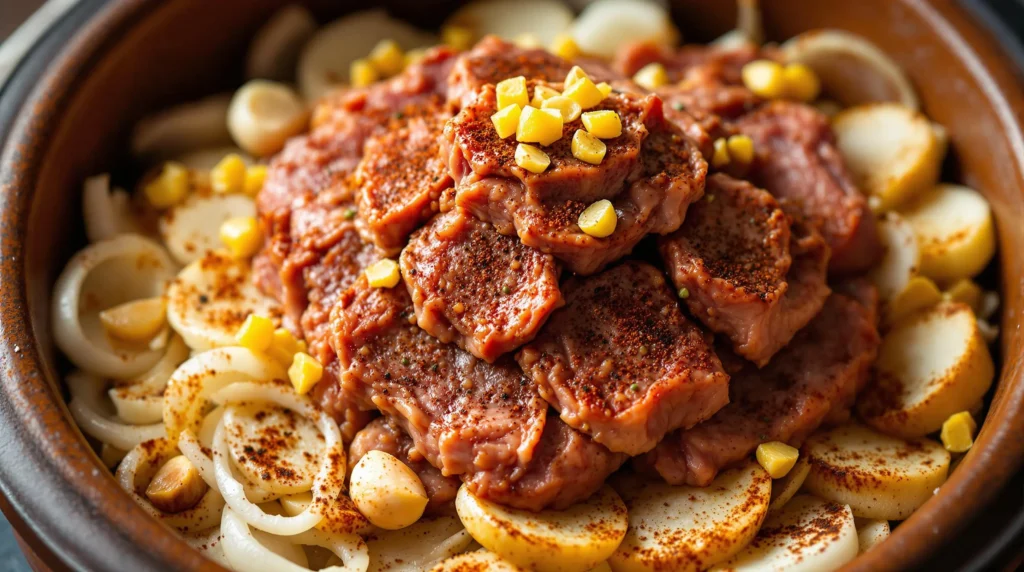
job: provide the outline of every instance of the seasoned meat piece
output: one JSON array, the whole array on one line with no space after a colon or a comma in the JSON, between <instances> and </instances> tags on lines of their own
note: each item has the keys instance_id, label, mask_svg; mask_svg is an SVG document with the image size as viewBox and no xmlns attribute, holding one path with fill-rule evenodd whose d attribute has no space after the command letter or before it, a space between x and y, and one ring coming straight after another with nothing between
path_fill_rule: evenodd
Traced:
<instances>
[{"instance_id":1,"label":"seasoned meat piece","mask_svg":"<svg viewBox=\"0 0 1024 572\"><path fill-rule=\"evenodd\" d=\"M713 331L727 336L738 354L762 366L819 312L830 291L826 283L828 248L813 229L800 228L804 234L792 236L789 217L769 193L723 174L708 177L704 200L693 205L682 228L659 240L659 248L676 289L686 289L686 302L691 312Z\"/></svg>"},{"instance_id":2,"label":"seasoned meat piece","mask_svg":"<svg viewBox=\"0 0 1024 572\"><path fill-rule=\"evenodd\" d=\"M455 182L454 198L442 197L442 211L457 205L492 223L501 234L517 234L524 244L555 255L574 273L591 274L629 252L648 233L666 234L677 229L690 203L701 196L707 165L688 137L663 118L660 100L656 97L614 92L598 107L616 110L623 119L623 135L607 141L607 155L599 166L578 161L571 153L572 134L583 126L579 120L565 124L562 138L544 149L551 159L551 166L541 174L530 173L514 162L515 140L499 138L489 118L496 108L494 86L485 86L476 100L448 123L444 132L450 155L450 169ZM581 212L599 198L613 201L618 217L616 231L607 238L594 238L582 232L576 223Z\"/></svg>"},{"instance_id":3,"label":"seasoned meat piece","mask_svg":"<svg viewBox=\"0 0 1024 572\"><path fill-rule=\"evenodd\" d=\"M761 370L749 363L733 374L730 384L730 403L710 419L690 429L670 434L640 462L653 468L669 483L707 486L720 470L746 459L761 442L782 441L797 446L825 421L840 421L851 405L857 389L864 385L876 356L880 339L872 319L876 310L842 294L831 294L820 314ZM726 364L738 363L726 357L728 349L719 349Z\"/></svg>"},{"instance_id":4,"label":"seasoned meat piece","mask_svg":"<svg viewBox=\"0 0 1024 572\"><path fill-rule=\"evenodd\" d=\"M395 423L386 417L379 417L371 422L355 436L350 445L348 455L348 472L350 477L352 469L362 456L372 450L382 451L394 456L411 468L419 476L429 500L426 511L428 515L440 513L449 514L454 511L454 501L460 482L457 478L443 476L440 471L428 463L413 445L412 439Z\"/></svg>"},{"instance_id":5,"label":"seasoned meat piece","mask_svg":"<svg viewBox=\"0 0 1024 572\"><path fill-rule=\"evenodd\" d=\"M831 249L830 273L839 274L863 272L872 266L882 253L876 232L874 215L868 207L866 199L856 187L836 148L834 135L825 116L810 106L795 103L779 101L767 104L757 111L742 117L735 122L738 129L752 138L755 144L756 158L752 174L753 181L778 198L790 201L797 205L811 224L818 228Z\"/></svg>"},{"instance_id":6,"label":"seasoned meat piece","mask_svg":"<svg viewBox=\"0 0 1024 572\"><path fill-rule=\"evenodd\" d=\"M405 125L378 134L370 138L365 145L365 153L356 174L360 187L358 193L360 230L366 240L372 242L388 254L396 254L404 245L409 234L438 210L438 200L442 190L451 185L446 164L440 153L438 139L442 132L447 116L438 110L424 111L423 116L406 119Z\"/></svg>"},{"instance_id":7,"label":"seasoned meat piece","mask_svg":"<svg viewBox=\"0 0 1024 572\"><path fill-rule=\"evenodd\" d=\"M566 306L555 314L539 336L515 357L521 366L539 387L541 393L559 412L566 423L589 434L612 451L636 455L650 450L670 431L691 426L710 417L728 402L728 378L709 344L711 339L684 317L672 292L659 270L645 263L627 262L595 276L570 279L565 285Z\"/></svg>"},{"instance_id":8,"label":"seasoned meat piece","mask_svg":"<svg viewBox=\"0 0 1024 572\"><path fill-rule=\"evenodd\" d=\"M311 396L321 409L335 420L339 426L344 442L351 443L357 433L373 420L376 412L362 408L361 396L350 394L344 391L339 382L340 368L338 361L334 360L324 366L322 379L312 388Z\"/></svg>"},{"instance_id":9,"label":"seasoned meat piece","mask_svg":"<svg viewBox=\"0 0 1024 572\"><path fill-rule=\"evenodd\" d=\"M491 225L476 218L459 207L437 217L426 227L416 232L401 256L402 273L409 288L420 327L444 342L453 342L474 355L489 362L533 339L550 314L564 303L558 286L559 268L554 258L522 244L518 239L498 234Z\"/></svg>"}]
</instances>

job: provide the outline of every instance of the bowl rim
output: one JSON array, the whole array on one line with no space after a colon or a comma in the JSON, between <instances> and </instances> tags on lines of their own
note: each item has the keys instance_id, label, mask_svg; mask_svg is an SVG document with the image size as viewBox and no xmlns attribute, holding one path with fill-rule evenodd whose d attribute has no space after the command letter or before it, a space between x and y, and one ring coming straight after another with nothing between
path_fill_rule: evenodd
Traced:
<instances>
[{"instance_id":1,"label":"bowl rim","mask_svg":"<svg viewBox=\"0 0 1024 572\"><path fill-rule=\"evenodd\" d=\"M28 279L24 267L27 224L39 170L56 124L90 69L101 61L123 33L160 6L146 0L80 0L54 27L73 35L70 42L61 43L62 34L49 33L36 44L0 90L2 101L13 82L23 82L13 90L31 93L6 113L0 106L0 128L5 127L5 115L15 116L0 154L0 380L0 476L0 507L33 551L52 567L94 570L117 569L162 570L173 568L224 570L199 555L124 494L71 420L51 369L42 356L32 327ZM1009 354L1011 335L1019 348L1021 333L1006 326L1014 325L1014 316L1004 315L999 397L1006 421L998 426L984 425L976 445L943 489L897 529L888 541L847 565L846 570L872 570L919 564L933 546L952 537L976 511L989 502L1024 461L1024 350ZM1016 156L1015 172L1024 189L1024 129L1014 110L1024 110L1017 70L993 37L948 1L929 3L919 0L901 1L941 32L944 41L953 42L990 103L996 109ZM41 74L25 69L29 58L42 69L39 55L58 53ZM942 528L935 523L942 513L959 513ZM1001 249L1002 268L1014 262L1013 254ZM112 532L108 534L82 535L82 529ZM1003 274L1002 288L1014 287Z\"/></svg>"}]
</instances>

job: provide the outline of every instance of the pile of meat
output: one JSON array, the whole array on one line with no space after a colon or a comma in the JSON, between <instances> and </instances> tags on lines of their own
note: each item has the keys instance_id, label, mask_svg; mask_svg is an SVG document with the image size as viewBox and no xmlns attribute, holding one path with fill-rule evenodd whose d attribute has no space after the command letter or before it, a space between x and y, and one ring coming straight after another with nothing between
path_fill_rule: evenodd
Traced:
<instances>
[{"instance_id":1,"label":"pile of meat","mask_svg":"<svg viewBox=\"0 0 1024 572\"><path fill-rule=\"evenodd\" d=\"M589 60L575 62L488 38L461 55L440 47L398 76L367 88L342 91L318 105L309 134L292 140L274 160L257 204L268 240L254 264L260 288L283 302L288 327L304 335L326 372L315 397L342 425L354 459L374 448L393 453L420 474L436 511L448 510L461 480L481 497L528 510L567 506L589 496L631 457L634 468L679 484L707 485L721 469L748 457L760 442L777 440L797 444L822 424L842 422L864 381L878 348L875 291L859 277L879 256L872 215L839 156L827 120L813 108L799 103L762 101L742 86L739 69L747 61L773 55L756 49L630 47L610 65ZM516 142L498 138L489 119L494 110L494 84L513 76L559 85L575 63L615 90L602 105L622 115L623 134L609 141L605 162L595 166L574 159L567 147L576 123L566 124L567 137L548 147L552 167L539 175L522 170L512 158ZM755 143L755 162L708 173L707 157L715 138L746 133ZM586 235L576 224L582 209L602 198L614 203L619 225L606 239ZM399 258L403 281L393 288L371 288L361 271L381 257ZM626 79L651 60L663 63L673 76L673 84L650 94Z\"/></svg>"}]
</instances>

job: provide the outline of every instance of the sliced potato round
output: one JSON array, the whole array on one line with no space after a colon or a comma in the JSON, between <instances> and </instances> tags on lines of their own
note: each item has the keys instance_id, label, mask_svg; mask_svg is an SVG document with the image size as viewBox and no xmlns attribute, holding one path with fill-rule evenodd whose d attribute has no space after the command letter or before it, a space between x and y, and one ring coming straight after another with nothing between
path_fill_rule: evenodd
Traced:
<instances>
[{"instance_id":1,"label":"sliced potato round","mask_svg":"<svg viewBox=\"0 0 1024 572\"><path fill-rule=\"evenodd\" d=\"M343 494L324 510L324 519L314 527L323 532L340 535L357 534L364 536L371 534L376 530L360 512L350 498ZM290 516L295 516L303 512L312 501L311 491L282 497L279 501L284 513Z\"/></svg>"},{"instance_id":2,"label":"sliced potato round","mask_svg":"<svg viewBox=\"0 0 1024 572\"><path fill-rule=\"evenodd\" d=\"M192 350L203 350L218 347L237 345L236 333L248 315L253 313L279 320L281 311L276 302L262 295L253 283L249 264L245 261L236 260L223 252L211 252L202 258L185 267L167 289L167 321Z\"/></svg>"},{"instance_id":3,"label":"sliced potato round","mask_svg":"<svg viewBox=\"0 0 1024 572\"><path fill-rule=\"evenodd\" d=\"M484 550L480 550L452 557L431 568L431 572L523 572L522 569L503 559L495 553Z\"/></svg>"},{"instance_id":4,"label":"sliced potato round","mask_svg":"<svg viewBox=\"0 0 1024 572\"><path fill-rule=\"evenodd\" d=\"M888 326L898 323L919 312L932 307L942 301L942 294L935 283L929 278L922 276L914 276L906 285L904 289L886 303L884 309L884 323Z\"/></svg>"},{"instance_id":5,"label":"sliced potato round","mask_svg":"<svg viewBox=\"0 0 1024 572\"><path fill-rule=\"evenodd\" d=\"M585 571L610 556L626 533L627 523L626 509L621 498L607 485L587 500L562 511L548 510L536 513L504 507L477 497L463 485L456 496L456 509L465 527L477 542L514 564L538 571L574 570Z\"/></svg>"},{"instance_id":6,"label":"sliced potato round","mask_svg":"<svg viewBox=\"0 0 1024 572\"><path fill-rule=\"evenodd\" d=\"M291 4L277 11L259 30L250 44L246 62L246 76L251 79L255 78L282 81L288 81L294 78L297 61L303 46L316 30L317 24L311 13L301 5Z\"/></svg>"},{"instance_id":7,"label":"sliced potato round","mask_svg":"<svg viewBox=\"0 0 1024 572\"><path fill-rule=\"evenodd\" d=\"M558 35L566 32L573 22L574 14L565 3L558 0L521 0L517 2L508 2L504 0L477 0L462 7L450 16L445 22L444 26L457 26L467 28L479 38L489 34L497 35L507 40L513 40L526 34L535 38L544 46L550 45Z\"/></svg>"},{"instance_id":8,"label":"sliced potato round","mask_svg":"<svg viewBox=\"0 0 1024 572\"><path fill-rule=\"evenodd\" d=\"M855 519L855 523L857 527L857 531L859 548L858 553L863 553L869 550L889 537L890 533L890 526L888 520L870 519Z\"/></svg>"},{"instance_id":9,"label":"sliced potato round","mask_svg":"<svg viewBox=\"0 0 1024 572\"><path fill-rule=\"evenodd\" d=\"M440 516L435 518L424 518L410 526L399 530L374 532L368 536L367 541L370 558L368 572L416 572L427 569L445 559L460 553L467 549L473 540L458 518L451 516Z\"/></svg>"},{"instance_id":10,"label":"sliced potato round","mask_svg":"<svg viewBox=\"0 0 1024 572\"><path fill-rule=\"evenodd\" d=\"M722 472L709 487L672 486L662 483L643 483L621 487L628 509L629 528L625 538L610 559L611 567L618 572L672 570L676 571L703 570L736 554L752 539L766 516L771 495L772 479L758 463L751 462L741 467Z\"/></svg>"},{"instance_id":11,"label":"sliced potato round","mask_svg":"<svg viewBox=\"0 0 1024 572\"><path fill-rule=\"evenodd\" d=\"M231 139L227 127L227 116L231 94L220 94L193 102L180 105L154 114L141 120L136 124L132 134L131 147L133 155L150 160L164 159L196 149L231 144Z\"/></svg>"},{"instance_id":12,"label":"sliced potato round","mask_svg":"<svg viewBox=\"0 0 1024 572\"><path fill-rule=\"evenodd\" d=\"M163 212L159 220L159 230L165 244L175 259L182 264L188 264L201 258L208 252L223 247L218 234L222 223L231 218L242 217L256 217L255 201L249 196L237 194L192 193L183 202Z\"/></svg>"},{"instance_id":13,"label":"sliced potato round","mask_svg":"<svg viewBox=\"0 0 1024 572\"><path fill-rule=\"evenodd\" d=\"M614 56L620 48L628 44L639 42L649 42L666 45L675 45L680 40L680 33L672 22L670 12L660 4L643 0L598 0L586 6L573 24L570 33L575 41L584 53L610 58Z\"/></svg>"},{"instance_id":14,"label":"sliced potato round","mask_svg":"<svg viewBox=\"0 0 1024 572\"><path fill-rule=\"evenodd\" d=\"M921 273L942 284L952 283L960 279L973 277L983 270L995 253L996 243L994 226L990 206L983 196L972 189L960 185L942 184L910 203L901 211L905 220L911 225L917 235L922 257Z\"/></svg>"},{"instance_id":15,"label":"sliced potato round","mask_svg":"<svg viewBox=\"0 0 1024 572\"><path fill-rule=\"evenodd\" d=\"M796 494L802 487L810 470L810 466L806 456L802 453L795 465L785 477L773 480L772 485L771 497L768 509L770 514L778 511L784 507Z\"/></svg>"},{"instance_id":16,"label":"sliced potato round","mask_svg":"<svg viewBox=\"0 0 1024 572\"><path fill-rule=\"evenodd\" d=\"M816 498L810 495L801 495L792 499L784 508L768 517L751 543L732 558L712 569L724 571L803 571L836 570L858 555L858 538L853 515L848 506Z\"/></svg>"},{"instance_id":17,"label":"sliced potato round","mask_svg":"<svg viewBox=\"0 0 1024 572\"><path fill-rule=\"evenodd\" d=\"M939 443L926 439L909 441L884 435L859 424L851 424L812 436L804 446L812 469L805 482L805 489L818 497L849 505L856 517L891 520L903 520L932 496L934 492L946 479L951 456Z\"/></svg>"},{"instance_id":18,"label":"sliced potato round","mask_svg":"<svg viewBox=\"0 0 1024 572\"><path fill-rule=\"evenodd\" d=\"M920 254L913 228L897 214L890 212L879 218L877 225L879 239L885 251L883 258L870 272L869 276L878 290L878 294L883 301L889 301L905 289L908 283L917 273L920 266Z\"/></svg>"},{"instance_id":19,"label":"sliced potato round","mask_svg":"<svg viewBox=\"0 0 1024 572\"><path fill-rule=\"evenodd\" d=\"M883 51L863 37L845 31L830 29L821 29L803 33L782 44L781 48L787 61L803 63L811 67L819 77L826 92L833 97L848 106L871 102L896 102L912 110L919 109L918 99L912 86L900 67Z\"/></svg>"},{"instance_id":20,"label":"sliced potato round","mask_svg":"<svg viewBox=\"0 0 1024 572\"><path fill-rule=\"evenodd\" d=\"M858 413L867 424L885 433L906 438L921 437L938 430L949 416L968 409L981 399L990 387L994 377L994 364L971 307L955 302L943 302L900 323L884 336L876 365L875 381L862 394L857 405Z\"/></svg>"},{"instance_id":21,"label":"sliced potato round","mask_svg":"<svg viewBox=\"0 0 1024 572\"><path fill-rule=\"evenodd\" d=\"M890 210L909 201L930 189L936 184L945 151L944 139L938 137L929 120L919 113L901 105L892 103L877 103L862 105L844 110L834 117L832 123L837 139L838 148L861 190L875 198L878 210Z\"/></svg>"},{"instance_id":22,"label":"sliced potato round","mask_svg":"<svg viewBox=\"0 0 1024 572\"><path fill-rule=\"evenodd\" d=\"M320 462L324 447L324 439L313 421L290 410L266 403L251 404L231 404L226 407L223 420L232 462L242 475L262 489L277 494L294 494L310 490Z\"/></svg>"},{"instance_id":23,"label":"sliced potato round","mask_svg":"<svg viewBox=\"0 0 1024 572\"><path fill-rule=\"evenodd\" d=\"M257 156L269 156L281 150L287 139L303 131L308 123L308 113L305 103L292 88L284 84L263 80L251 80L235 92L230 105L228 119L228 127L235 142L247 152Z\"/></svg>"}]
</instances>

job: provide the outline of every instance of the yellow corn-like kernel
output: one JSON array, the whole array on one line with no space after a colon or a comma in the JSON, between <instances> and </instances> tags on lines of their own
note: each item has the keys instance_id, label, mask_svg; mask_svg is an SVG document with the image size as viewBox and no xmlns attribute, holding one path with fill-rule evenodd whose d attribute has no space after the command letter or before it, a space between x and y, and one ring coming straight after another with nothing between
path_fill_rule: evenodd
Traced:
<instances>
[{"instance_id":1,"label":"yellow corn-like kernel","mask_svg":"<svg viewBox=\"0 0 1024 572\"><path fill-rule=\"evenodd\" d=\"M597 84L598 90L607 98L611 94L613 90L612 86L606 82L601 82Z\"/></svg>"},{"instance_id":2,"label":"yellow corn-like kernel","mask_svg":"<svg viewBox=\"0 0 1024 572\"><path fill-rule=\"evenodd\" d=\"M531 106L527 105L521 113L516 133L516 140L522 143L538 143L542 145L549 145L561 138L563 126L562 114L556 109L537 109Z\"/></svg>"},{"instance_id":3,"label":"yellow corn-like kernel","mask_svg":"<svg viewBox=\"0 0 1024 572\"><path fill-rule=\"evenodd\" d=\"M758 96L768 99L775 99L783 97L786 93L786 84L782 66L776 62L768 60L757 60L747 64L742 68L741 75L745 86Z\"/></svg>"},{"instance_id":4,"label":"yellow corn-like kernel","mask_svg":"<svg viewBox=\"0 0 1024 572\"><path fill-rule=\"evenodd\" d=\"M550 164L550 157L540 149L532 145L521 143L516 148L514 157L517 165L522 168L533 173L541 173L545 171Z\"/></svg>"},{"instance_id":5,"label":"yellow corn-like kernel","mask_svg":"<svg viewBox=\"0 0 1024 572\"><path fill-rule=\"evenodd\" d=\"M606 98L605 96L589 77L583 77L572 84L563 92L563 96L567 97L574 100L580 105L582 109L589 109L597 105Z\"/></svg>"},{"instance_id":6,"label":"yellow corn-like kernel","mask_svg":"<svg viewBox=\"0 0 1024 572\"><path fill-rule=\"evenodd\" d=\"M239 345L257 352L266 352L270 347L273 340L274 332L275 328L273 322L269 318L253 314L250 314L243 323L236 334L235 338Z\"/></svg>"},{"instance_id":7,"label":"yellow corn-like kernel","mask_svg":"<svg viewBox=\"0 0 1024 572\"><path fill-rule=\"evenodd\" d=\"M966 278L958 281L951 286L947 291L943 293L943 297L948 300L968 304L977 314L980 310L984 291L971 279Z\"/></svg>"},{"instance_id":8,"label":"yellow corn-like kernel","mask_svg":"<svg viewBox=\"0 0 1024 572\"><path fill-rule=\"evenodd\" d=\"M954 414L943 423L940 434L940 438L945 448L949 451L955 453L962 453L967 451L972 447L977 426L973 418L969 412L965 411Z\"/></svg>"},{"instance_id":9,"label":"yellow corn-like kernel","mask_svg":"<svg viewBox=\"0 0 1024 572\"><path fill-rule=\"evenodd\" d=\"M567 34L559 34L554 40L551 45L550 52L565 59L571 60L577 58L581 53L580 48L571 36Z\"/></svg>"},{"instance_id":10,"label":"yellow corn-like kernel","mask_svg":"<svg viewBox=\"0 0 1024 572\"><path fill-rule=\"evenodd\" d=\"M398 263L390 259L383 259L366 268L365 273L371 287L380 288L391 288L397 285L401 278L399 270Z\"/></svg>"},{"instance_id":11,"label":"yellow corn-like kernel","mask_svg":"<svg viewBox=\"0 0 1024 572\"><path fill-rule=\"evenodd\" d=\"M386 39L380 41L369 54L368 59L381 77L389 77L401 72L405 65L404 52L395 40Z\"/></svg>"},{"instance_id":12,"label":"yellow corn-like kernel","mask_svg":"<svg viewBox=\"0 0 1024 572\"><path fill-rule=\"evenodd\" d=\"M791 98L804 102L810 102L817 98L820 93L821 86L819 79L813 70L804 64L795 63L789 64L782 70L785 87L786 95Z\"/></svg>"},{"instance_id":13,"label":"yellow corn-like kernel","mask_svg":"<svg viewBox=\"0 0 1024 572\"><path fill-rule=\"evenodd\" d=\"M620 136L622 132L621 118L616 112L608 110L602 110L600 111L587 112L582 114L582 122L588 132L596 137L603 139L612 139Z\"/></svg>"},{"instance_id":14,"label":"yellow corn-like kernel","mask_svg":"<svg viewBox=\"0 0 1024 572\"><path fill-rule=\"evenodd\" d=\"M251 165L246 170L244 184L244 191L247 195L254 196L262 189L268 170L266 165Z\"/></svg>"},{"instance_id":15,"label":"yellow corn-like kernel","mask_svg":"<svg viewBox=\"0 0 1024 572\"><path fill-rule=\"evenodd\" d=\"M168 208L182 201L188 193L189 187L189 171L184 165L174 162L165 163L161 172L156 178L145 186L144 193L151 205L159 209Z\"/></svg>"},{"instance_id":16,"label":"yellow corn-like kernel","mask_svg":"<svg viewBox=\"0 0 1024 572\"><path fill-rule=\"evenodd\" d=\"M513 43L518 47L525 49L535 49L541 47L541 42L536 36L530 33L523 33L518 35L513 39Z\"/></svg>"},{"instance_id":17,"label":"yellow corn-like kernel","mask_svg":"<svg viewBox=\"0 0 1024 572\"><path fill-rule=\"evenodd\" d=\"M234 217L223 222L218 233L221 240L235 258L241 259L253 256L261 246L262 237L255 217Z\"/></svg>"},{"instance_id":18,"label":"yellow corn-like kernel","mask_svg":"<svg viewBox=\"0 0 1024 572\"><path fill-rule=\"evenodd\" d=\"M581 67L573 65L563 82L563 90L570 86L580 79L590 77Z\"/></svg>"},{"instance_id":19,"label":"yellow corn-like kernel","mask_svg":"<svg viewBox=\"0 0 1024 572\"><path fill-rule=\"evenodd\" d=\"M638 70L633 77L633 81L642 87L649 90L654 90L665 85L669 82L667 71L661 63L654 62L649 64Z\"/></svg>"},{"instance_id":20,"label":"yellow corn-like kernel","mask_svg":"<svg viewBox=\"0 0 1024 572\"><path fill-rule=\"evenodd\" d=\"M297 393L301 395L308 393L322 378L323 370L323 366L313 357L305 353L300 352L295 354L292 363L288 370L288 375L291 382Z\"/></svg>"},{"instance_id":21,"label":"yellow corn-like kernel","mask_svg":"<svg viewBox=\"0 0 1024 572\"><path fill-rule=\"evenodd\" d=\"M413 65L422 61L426 53L426 49L420 48L416 48L408 51L404 54L404 66L407 67Z\"/></svg>"},{"instance_id":22,"label":"yellow corn-like kernel","mask_svg":"<svg viewBox=\"0 0 1024 572\"><path fill-rule=\"evenodd\" d=\"M753 161L754 155L754 149L753 142L749 136L745 135L733 135L728 138L726 145L730 161L735 161L742 164L749 164Z\"/></svg>"},{"instance_id":23,"label":"yellow corn-like kernel","mask_svg":"<svg viewBox=\"0 0 1024 572\"><path fill-rule=\"evenodd\" d=\"M526 85L526 81L524 76L519 76L501 81L496 85L497 109L503 109L510 105L517 105L522 108L529 104L529 98Z\"/></svg>"},{"instance_id":24,"label":"yellow corn-like kernel","mask_svg":"<svg viewBox=\"0 0 1024 572\"><path fill-rule=\"evenodd\" d=\"M113 337L126 341L137 342L142 342L150 340L162 330L166 323L166 307L162 296L147 299L131 301L100 312L99 318L106 332Z\"/></svg>"},{"instance_id":25,"label":"yellow corn-like kernel","mask_svg":"<svg viewBox=\"0 0 1024 572\"><path fill-rule=\"evenodd\" d=\"M600 164L605 156L607 151L607 145L595 136L583 130L577 129L574 135L571 144L571 150L573 155L578 159L587 163L594 164Z\"/></svg>"},{"instance_id":26,"label":"yellow corn-like kernel","mask_svg":"<svg viewBox=\"0 0 1024 572\"><path fill-rule=\"evenodd\" d=\"M711 163L713 167L719 168L726 165L730 162L730 157L727 144L727 140L723 138L720 138L714 141L713 148L714 149Z\"/></svg>"},{"instance_id":27,"label":"yellow corn-like kernel","mask_svg":"<svg viewBox=\"0 0 1024 572\"><path fill-rule=\"evenodd\" d=\"M530 105L537 108L541 108L544 102L550 98L562 96L560 92L552 88L544 86L538 86L534 88L534 94L531 100Z\"/></svg>"},{"instance_id":28,"label":"yellow corn-like kernel","mask_svg":"<svg viewBox=\"0 0 1024 572\"><path fill-rule=\"evenodd\" d=\"M614 233L617 223L617 215L612 204L609 200L603 199L592 204L581 213L578 219L578 225L583 232L591 236L598 238L603 238L609 236Z\"/></svg>"},{"instance_id":29,"label":"yellow corn-like kernel","mask_svg":"<svg viewBox=\"0 0 1024 572\"><path fill-rule=\"evenodd\" d=\"M573 100L563 96L559 95L545 100L542 105L542 109L553 109L558 111L562 115L563 124L578 119L582 113L582 109L578 103Z\"/></svg>"},{"instance_id":30,"label":"yellow corn-like kernel","mask_svg":"<svg viewBox=\"0 0 1024 572\"><path fill-rule=\"evenodd\" d=\"M366 59L357 59L350 64L350 82L353 87L365 87L374 83L380 79L379 73L372 63Z\"/></svg>"},{"instance_id":31,"label":"yellow corn-like kernel","mask_svg":"<svg viewBox=\"0 0 1024 572\"><path fill-rule=\"evenodd\" d=\"M472 46L474 39L474 34L470 29L460 26L444 26L441 31L441 39L442 43L456 50L467 50Z\"/></svg>"},{"instance_id":32,"label":"yellow corn-like kernel","mask_svg":"<svg viewBox=\"0 0 1024 572\"><path fill-rule=\"evenodd\" d=\"M522 110L518 105L510 104L491 116L491 120L499 136L503 139L508 137L516 133L521 116Z\"/></svg>"},{"instance_id":33,"label":"yellow corn-like kernel","mask_svg":"<svg viewBox=\"0 0 1024 572\"><path fill-rule=\"evenodd\" d=\"M285 328L277 328L273 333L271 344L266 351L269 356L282 365L287 366L292 363L294 355L300 351L304 351L304 341L300 347L300 343L290 331Z\"/></svg>"},{"instance_id":34,"label":"yellow corn-like kernel","mask_svg":"<svg viewBox=\"0 0 1024 572\"><path fill-rule=\"evenodd\" d=\"M759 444L756 451L756 458L758 462L769 474L774 479L778 479L786 476L797 462L799 455L799 450L782 442L775 441Z\"/></svg>"},{"instance_id":35,"label":"yellow corn-like kernel","mask_svg":"<svg viewBox=\"0 0 1024 572\"><path fill-rule=\"evenodd\" d=\"M215 192L220 193L235 193L244 191L247 168L245 162L238 154L233 153L228 155L215 165L210 174L212 187Z\"/></svg>"}]
</instances>

